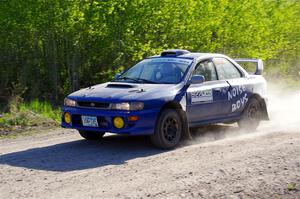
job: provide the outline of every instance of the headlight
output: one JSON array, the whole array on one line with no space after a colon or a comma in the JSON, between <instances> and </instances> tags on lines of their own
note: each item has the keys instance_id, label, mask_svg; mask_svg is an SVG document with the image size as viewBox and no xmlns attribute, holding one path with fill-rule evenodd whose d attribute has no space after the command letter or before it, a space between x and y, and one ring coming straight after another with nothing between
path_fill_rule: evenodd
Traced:
<instances>
[{"instance_id":1,"label":"headlight","mask_svg":"<svg viewBox=\"0 0 300 199\"><path fill-rule=\"evenodd\" d=\"M112 109L121 110L130 110L130 104L128 103L114 103L116 104L112 104L111 107Z\"/></svg>"},{"instance_id":2,"label":"headlight","mask_svg":"<svg viewBox=\"0 0 300 199\"><path fill-rule=\"evenodd\" d=\"M127 103L129 102L126 102L122 103L116 103L111 105L111 108L117 110L143 110L144 106L144 103L140 102L135 102Z\"/></svg>"},{"instance_id":3,"label":"headlight","mask_svg":"<svg viewBox=\"0 0 300 199\"><path fill-rule=\"evenodd\" d=\"M142 102L131 102L130 105L130 110L143 110L144 106L144 103Z\"/></svg>"},{"instance_id":4,"label":"headlight","mask_svg":"<svg viewBox=\"0 0 300 199\"><path fill-rule=\"evenodd\" d=\"M71 106L72 107L76 106L76 101L66 98L64 100L64 106Z\"/></svg>"}]
</instances>

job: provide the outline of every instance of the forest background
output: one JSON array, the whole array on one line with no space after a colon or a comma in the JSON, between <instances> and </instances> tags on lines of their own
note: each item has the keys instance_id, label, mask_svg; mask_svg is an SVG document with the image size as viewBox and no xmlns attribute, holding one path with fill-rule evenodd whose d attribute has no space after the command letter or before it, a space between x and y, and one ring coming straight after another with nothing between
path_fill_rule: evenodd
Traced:
<instances>
[{"instance_id":1,"label":"forest background","mask_svg":"<svg viewBox=\"0 0 300 199\"><path fill-rule=\"evenodd\" d=\"M36 113L41 113L48 117L59 120L59 113L57 109L62 103L65 96L71 92L81 88L111 80L117 72L131 66L145 57L159 53L163 50L177 48L200 52L210 52L223 53L234 58L262 58L265 65L265 76L279 83L284 82L292 86L299 85L300 73L300 0L294 0L178 0L71 0L0 0L0 110L4 115L0 116L0 122L7 123L10 113L24 111L28 109Z\"/></svg>"}]
</instances>

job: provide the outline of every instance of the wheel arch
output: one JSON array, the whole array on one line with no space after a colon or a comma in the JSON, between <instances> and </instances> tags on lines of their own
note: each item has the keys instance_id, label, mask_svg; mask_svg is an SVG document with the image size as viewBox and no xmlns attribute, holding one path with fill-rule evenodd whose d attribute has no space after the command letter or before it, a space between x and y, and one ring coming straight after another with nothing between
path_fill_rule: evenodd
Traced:
<instances>
[{"instance_id":1,"label":"wheel arch","mask_svg":"<svg viewBox=\"0 0 300 199\"><path fill-rule=\"evenodd\" d=\"M181 103L179 103L175 101L167 101L161 108L159 112L158 116L156 120L156 126L158 122L158 120L163 111L167 109L172 109L176 111L178 113L182 120L183 124L183 133L182 138L185 139L190 139L191 137L191 135L189 129L187 117L186 112L185 112L180 104Z\"/></svg>"},{"instance_id":2,"label":"wheel arch","mask_svg":"<svg viewBox=\"0 0 300 199\"><path fill-rule=\"evenodd\" d=\"M254 93L255 94L252 94L248 101L248 103L254 98L258 100L262 109L262 113L261 118L263 120L269 120L269 117L267 109L267 103L265 99L258 94Z\"/></svg>"}]
</instances>

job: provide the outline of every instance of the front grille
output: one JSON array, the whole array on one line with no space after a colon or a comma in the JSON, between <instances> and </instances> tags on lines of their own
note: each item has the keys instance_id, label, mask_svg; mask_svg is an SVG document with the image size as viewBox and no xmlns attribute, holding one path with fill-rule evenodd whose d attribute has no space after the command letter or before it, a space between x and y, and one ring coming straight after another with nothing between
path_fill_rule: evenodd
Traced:
<instances>
[{"instance_id":1,"label":"front grille","mask_svg":"<svg viewBox=\"0 0 300 199\"><path fill-rule=\"evenodd\" d=\"M110 104L109 103L99 102L90 102L81 101L77 102L78 106L83 107L95 108L108 109Z\"/></svg>"}]
</instances>

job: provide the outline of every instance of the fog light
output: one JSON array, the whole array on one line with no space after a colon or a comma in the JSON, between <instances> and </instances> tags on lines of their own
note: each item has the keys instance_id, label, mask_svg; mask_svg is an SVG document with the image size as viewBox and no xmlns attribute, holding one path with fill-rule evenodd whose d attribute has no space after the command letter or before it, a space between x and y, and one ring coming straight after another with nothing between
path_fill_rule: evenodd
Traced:
<instances>
[{"instance_id":1,"label":"fog light","mask_svg":"<svg viewBox=\"0 0 300 199\"><path fill-rule=\"evenodd\" d=\"M126 119L128 119L128 121L137 121L139 119L138 116L130 116Z\"/></svg>"},{"instance_id":2,"label":"fog light","mask_svg":"<svg viewBox=\"0 0 300 199\"><path fill-rule=\"evenodd\" d=\"M124 127L124 122L123 118L119 117L115 117L113 120L113 123L115 127L119 129Z\"/></svg>"},{"instance_id":3,"label":"fog light","mask_svg":"<svg viewBox=\"0 0 300 199\"><path fill-rule=\"evenodd\" d=\"M67 124L70 124L71 122L71 117L70 113L66 112L65 114L64 112L64 119Z\"/></svg>"}]
</instances>

